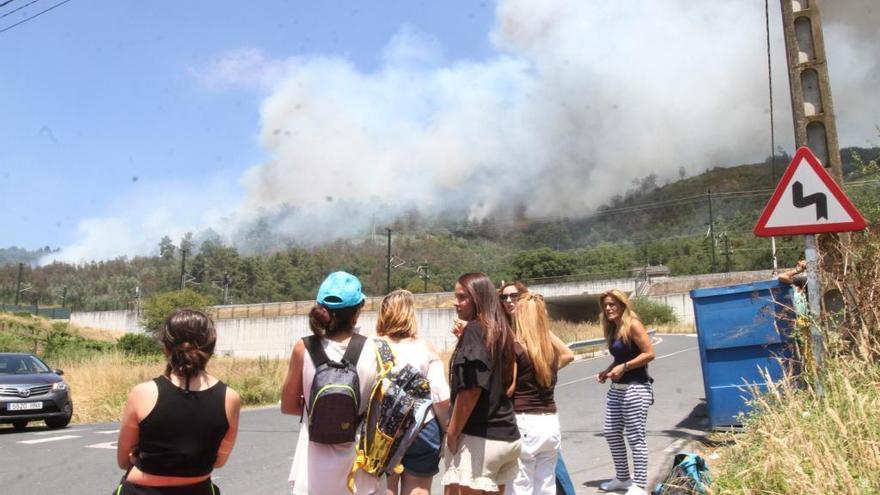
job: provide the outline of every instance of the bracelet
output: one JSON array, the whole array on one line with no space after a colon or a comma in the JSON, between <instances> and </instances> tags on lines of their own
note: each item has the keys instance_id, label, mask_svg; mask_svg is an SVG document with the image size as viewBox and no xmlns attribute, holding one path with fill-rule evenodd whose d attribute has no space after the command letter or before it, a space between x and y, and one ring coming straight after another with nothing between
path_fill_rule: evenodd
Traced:
<instances>
[{"instance_id":1,"label":"bracelet","mask_svg":"<svg viewBox=\"0 0 880 495\"><path fill-rule=\"evenodd\" d=\"M628 362L624 362L623 365L623 370L625 373L628 369Z\"/></svg>"}]
</instances>

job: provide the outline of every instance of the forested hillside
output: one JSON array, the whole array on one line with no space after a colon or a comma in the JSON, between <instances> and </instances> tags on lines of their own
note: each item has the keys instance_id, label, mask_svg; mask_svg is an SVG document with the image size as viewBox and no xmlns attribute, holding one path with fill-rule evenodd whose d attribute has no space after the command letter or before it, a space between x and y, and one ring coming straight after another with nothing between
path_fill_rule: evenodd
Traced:
<instances>
[{"instance_id":1,"label":"forested hillside","mask_svg":"<svg viewBox=\"0 0 880 495\"><path fill-rule=\"evenodd\" d=\"M769 162L712 169L689 178L683 169L677 181L661 184L651 175L633 183L631 188L594 212L560 219L527 218L522 207L474 222L448 215L427 220L414 213L391 224L392 262L392 286L421 291L451 290L458 275L467 271L487 271L497 280L519 278L532 281L629 276L644 265L667 265L675 275L771 268L770 240L755 238L750 232L775 183ZM224 245L216 235L200 235L201 243L189 235L182 240L157 239L157 256L126 258L75 265L59 263L25 267L22 280L30 289L20 296L23 304L60 305L84 310L125 308L138 298L181 287L182 250L187 251L185 285L217 302L240 303L310 299L323 276L331 270L343 269L360 275L369 294L381 294L386 289L386 231L308 248L274 233L266 223L248 239L248 246L262 245L260 252ZM877 156L880 148L843 150L848 193L871 222L880 218ZM13 248L0 251L6 264L0 267L0 302L14 301L19 262L31 262L46 251L26 252ZM801 239L777 238L779 264L792 266L801 254ZM774 175L778 180L790 158L777 155Z\"/></svg>"}]
</instances>

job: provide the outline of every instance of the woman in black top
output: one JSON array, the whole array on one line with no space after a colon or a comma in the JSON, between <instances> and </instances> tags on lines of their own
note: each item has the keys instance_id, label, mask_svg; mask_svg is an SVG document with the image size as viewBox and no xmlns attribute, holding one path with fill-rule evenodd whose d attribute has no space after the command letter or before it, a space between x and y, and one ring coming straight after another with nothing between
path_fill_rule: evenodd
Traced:
<instances>
[{"instance_id":1,"label":"woman in black top","mask_svg":"<svg viewBox=\"0 0 880 495\"><path fill-rule=\"evenodd\" d=\"M202 312L184 309L176 311L169 316L158 336L167 358L166 372L154 380L137 385L130 393L122 415L117 450L117 461L120 468L127 470L126 478L113 495L216 495L220 493L209 477L212 470L225 464L235 442L240 409L240 397L236 392L206 372L205 368L214 351L216 334L212 321Z\"/></svg>"},{"instance_id":2,"label":"woman in black top","mask_svg":"<svg viewBox=\"0 0 880 495\"><path fill-rule=\"evenodd\" d=\"M648 451L646 440L647 409L653 402L652 380L647 373L647 365L655 356L650 337L625 294L615 288L600 295L601 310L600 317L606 342L614 361L596 377L601 384L610 378L612 382L607 394L604 433L614 461L616 478L599 485L602 490L611 491L627 489L626 495L646 495ZM630 479L624 432L632 454L634 477Z\"/></svg>"},{"instance_id":3,"label":"woman in black top","mask_svg":"<svg viewBox=\"0 0 880 495\"><path fill-rule=\"evenodd\" d=\"M470 273L461 276L455 286L455 306L459 319L466 321L450 362L450 376L452 409L447 435L446 471L443 478L446 495L490 493L501 494L505 484L515 478L520 447L519 436L512 403L507 394L513 383L513 335L491 280L483 273Z\"/></svg>"}]
</instances>

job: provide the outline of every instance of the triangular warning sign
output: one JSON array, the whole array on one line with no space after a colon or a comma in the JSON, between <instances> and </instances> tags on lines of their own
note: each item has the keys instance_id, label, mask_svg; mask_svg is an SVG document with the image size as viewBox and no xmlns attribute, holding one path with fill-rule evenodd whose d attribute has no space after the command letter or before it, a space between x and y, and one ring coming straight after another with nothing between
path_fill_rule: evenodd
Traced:
<instances>
[{"instance_id":1,"label":"triangular warning sign","mask_svg":"<svg viewBox=\"0 0 880 495\"><path fill-rule=\"evenodd\" d=\"M809 148L801 147L797 151L766 206L753 230L755 235L764 237L786 235L854 231L863 230L866 226L865 220L853 204L823 167Z\"/></svg>"}]
</instances>

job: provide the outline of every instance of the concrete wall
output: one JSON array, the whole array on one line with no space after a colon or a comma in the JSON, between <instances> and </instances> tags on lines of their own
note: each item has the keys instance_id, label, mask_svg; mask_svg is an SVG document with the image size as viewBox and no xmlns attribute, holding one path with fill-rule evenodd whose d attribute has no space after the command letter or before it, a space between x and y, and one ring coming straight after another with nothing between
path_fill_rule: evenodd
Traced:
<instances>
[{"instance_id":1,"label":"concrete wall","mask_svg":"<svg viewBox=\"0 0 880 495\"><path fill-rule=\"evenodd\" d=\"M285 357L289 356L293 343L301 337L310 333L306 313L313 303L309 301L299 302L217 307L215 321L218 332L217 353L245 357L269 356ZM772 275L768 271L738 272L738 273L675 277L653 281L646 296L672 307L681 323L694 323L693 306L688 291L694 288L711 287L771 279ZM563 283L531 286L531 290L543 294L548 300L548 305L555 316L567 319L580 319L596 313L595 295L612 288L630 292L636 289L636 281L630 278L619 279ZM450 349L454 344L454 338L448 333L456 313L451 306L452 293L417 295L417 316L421 335L427 338L440 350ZM70 318L71 324L131 333L143 333L134 311L73 312ZM372 334L375 327L379 298L369 298L359 322L364 334Z\"/></svg>"},{"instance_id":2,"label":"concrete wall","mask_svg":"<svg viewBox=\"0 0 880 495\"><path fill-rule=\"evenodd\" d=\"M578 295L585 294L599 294L607 290L614 289L619 289L625 292L632 292L635 288L635 279L629 278L617 279L599 280L576 282L566 282L542 285L542 284L530 285L529 290L540 294L547 298Z\"/></svg>"},{"instance_id":3,"label":"concrete wall","mask_svg":"<svg viewBox=\"0 0 880 495\"><path fill-rule=\"evenodd\" d=\"M691 299L689 293L682 293L680 294L671 294L655 296L646 296L648 299L662 303L671 307L680 323L694 324L694 315L693 304Z\"/></svg>"},{"instance_id":4,"label":"concrete wall","mask_svg":"<svg viewBox=\"0 0 880 495\"><path fill-rule=\"evenodd\" d=\"M252 358L263 356L285 358L289 357L293 344L302 337L311 334L308 324L308 317L304 315L290 315L273 317L220 319L216 320L217 338L216 354ZM420 335L428 340L440 351L451 349L455 341L449 330L456 315L454 309L448 308L416 309ZM72 324L129 333L144 333L137 321L137 314L133 311L109 311L102 312L73 313L70 320ZM374 335L377 316L377 312L362 312L358 323L362 333L366 335Z\"/></svg>"},{"instance_id":5,"label":"concrete wall","mask_svg":"<svg viewBox=\"0 0 880 495\"><path fill-rule=\"evenodd\" d=\"M143 333L143 328L139 325L136 311L126 310L119 310L115 311L79 312L71 312L69 323L75 326L96 328L127 333Z\"/></svg>"}]
</instances>

